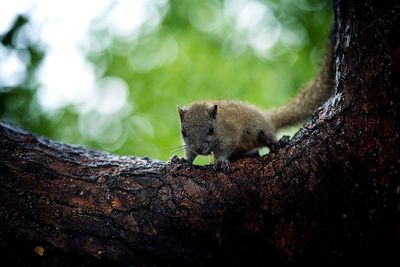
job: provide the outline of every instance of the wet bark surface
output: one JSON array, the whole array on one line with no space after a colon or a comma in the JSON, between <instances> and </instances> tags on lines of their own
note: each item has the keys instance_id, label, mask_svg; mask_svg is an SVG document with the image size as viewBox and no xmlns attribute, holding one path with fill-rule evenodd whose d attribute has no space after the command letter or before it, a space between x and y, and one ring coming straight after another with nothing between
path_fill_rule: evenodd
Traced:
<instances>
[{"instance_id":1,"label":"wet bark surface","mask_svg":"<svg viewBox=\"0 0 400 267\"><path fill-rule=\"evenodd\" d=\"M19 265L41 264L54 266L123 265L144 266L175 265L264 265L274 263L328 262L383 262L397 259L396 255L400 249L400 138L400 4L396 1L367 2L336 1L335 42L336 93L291 140L283 139L275 151L263 157L241 159L233 163L228 173L214 171L211 166L191 167L183 164L162 162L144 158L116 156L82 147L61 144L36 136L5 123L0 124L0 251L2 258Z\"/></svg>"}]
</instances>

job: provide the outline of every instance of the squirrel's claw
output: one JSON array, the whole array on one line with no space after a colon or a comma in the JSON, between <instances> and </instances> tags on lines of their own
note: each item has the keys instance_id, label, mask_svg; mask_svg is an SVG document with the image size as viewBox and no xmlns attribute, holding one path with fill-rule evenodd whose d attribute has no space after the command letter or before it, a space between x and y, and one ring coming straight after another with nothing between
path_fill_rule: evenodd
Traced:
<instances>
[{"instance_id":1,"label":"squirrel's claw","mask_svg":"<svg viewBox=\"0 0 400 267\"><path fill-rule=\"evenodd\" d=\"M183 164L192 165L192 163L188 161L188 160L183 157L178 157L177 155L173 155L173 156L170 160L171 163L174 164Z\"/></svg>"},{"instance_id":2,"label":"squirrel's claw","mask_svg":"<svg viewBox=\"0 0 400 267\"><path fill-rule=\"evenodd\" d=\"M229 171L230 163L228 159L222 158L220 158L215 160L213 168L217 171L218 170L222 170L223 172L227 172Z\"/></svg>"}]
</instances>

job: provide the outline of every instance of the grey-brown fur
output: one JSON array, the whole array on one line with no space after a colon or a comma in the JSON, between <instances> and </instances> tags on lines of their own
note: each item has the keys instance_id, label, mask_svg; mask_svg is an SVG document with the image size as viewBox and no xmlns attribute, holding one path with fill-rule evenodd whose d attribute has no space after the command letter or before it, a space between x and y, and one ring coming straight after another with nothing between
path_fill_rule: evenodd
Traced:
<instances>
[{"instance_id":1,"label":"grey-brown fur","mask_svg":"<svg viewBox=\"0 0 400 267\"><path fill-rule=\"evenodd\" d=\"M195 102L184 108L178 108L181 121L182 136L185 143L186 161L191 164L197 155L208 155L213 154L215 167L220 167L224 170L229 169L229 159L247 154L264 146L270 147L274 144L276 131L281 128L303 121L312 115L313 111L325 101L330 96L333 86L333 65L331 61L331 55L327 55L319 75L302 89L299 94L285 105L279 108L268 111L263 111L251 105L242 102L234 101L203 101ZM328 53L332 51L329 48Z\"/></svg>"}]
</instances>

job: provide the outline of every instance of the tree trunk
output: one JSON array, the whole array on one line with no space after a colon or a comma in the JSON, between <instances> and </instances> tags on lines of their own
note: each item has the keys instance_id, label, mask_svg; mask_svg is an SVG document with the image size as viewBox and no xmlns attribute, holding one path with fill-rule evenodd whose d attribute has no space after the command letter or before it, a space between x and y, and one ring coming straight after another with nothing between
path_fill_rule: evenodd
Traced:
<instances>
[{"instance_id":1,"label":"tree trunk","mask_svg":"<svg viewBox=\"0 0 400 267\"><path fill-rule=\"evenodd\" d=\"M242 159L232 164L229 173L216 172L209 166L190 167L176 163L166 163L143 158L117 156L85 148L57 143L38 137L7 124L0 124L0 247L3 261L7 260L19 265L84 266L97 264L106 265L262 265L280 263L361 261L381 263L392 259L398 262L397 254L400 250L400 151L400 5L398 1L335 1L335 43L336 93L291 140L281 140L278 149L261 158Z\"/></svg>"}]
</instances>

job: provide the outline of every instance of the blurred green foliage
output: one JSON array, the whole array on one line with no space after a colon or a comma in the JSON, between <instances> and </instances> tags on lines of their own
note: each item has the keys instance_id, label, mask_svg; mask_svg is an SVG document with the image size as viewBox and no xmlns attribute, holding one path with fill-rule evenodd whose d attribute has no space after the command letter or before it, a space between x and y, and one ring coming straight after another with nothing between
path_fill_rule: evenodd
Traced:
<instances>
[{"instance_id":1,"label":"blurred green foliage","mask_svg":"<svg viewBox=\"0 0 400 267\"><path fill-rule=\"evenodd\" d=\"M18 86L0 88L0 115L3 120L12 121L29 130L53 139L69 143L81 144L119 154L145 156L166 160L173 154L184 155L175 149L180 146L179 125L176 107L201 99L240 99L266 109L284 104L298 89L315 75L332 22L332 5L330 1L316 0L278 1L274 0L254 1L253 9L264 6L268 16L261 22L261 28L238 28L238 16L229 15L228 4L236 2L219 0L193 1L169 0L160 12L164 15L159 26L148 29L144 25L135 38L120 37L106 28L93 27L91 34L92 42L99 43L104 39L111 40L97 50L87 50L87 59L96 67L97 79L110 77L122 79L128 87L128 101L124 109L112 114L102 114L95 111L82 111L72 105L51 111L46 110L38 104L36 92L39 86L35 79L35 72L47 50L30 43L23 52L31 54L25 78ZM1 45L20 51L12 42L12 35L30 20L20 17L9 31L1 37ZM267 33L253 45L247 40L263 28ZM271 42L271 47L256 50L261 41Z\"/></svg>"}]
</instances>

